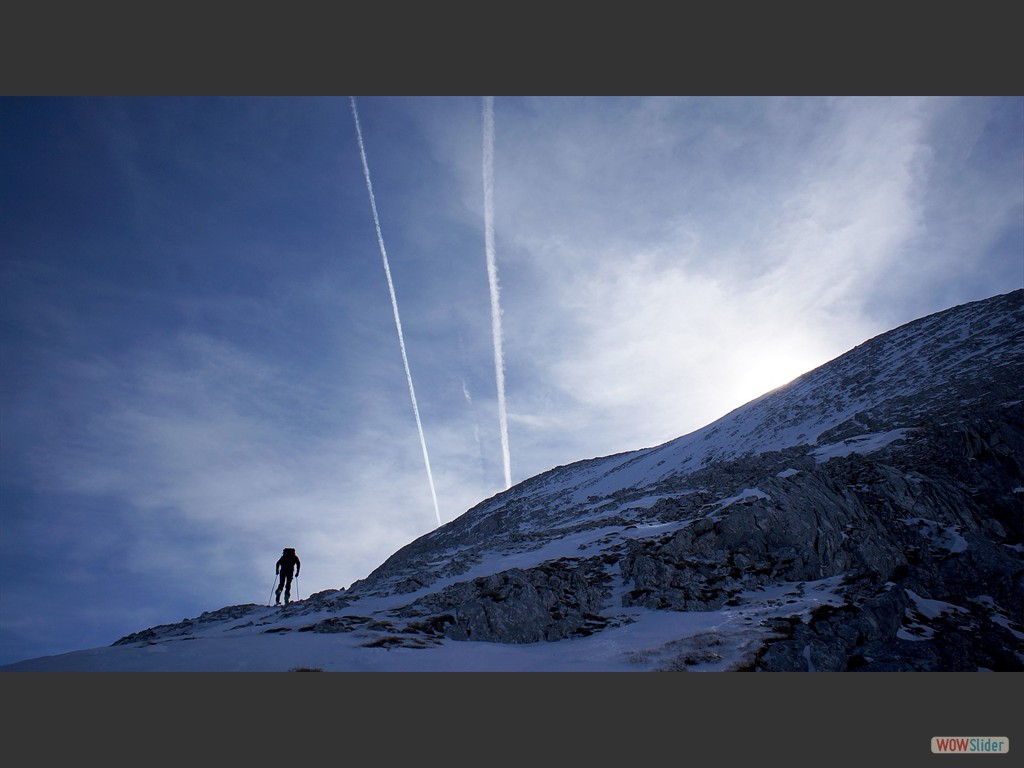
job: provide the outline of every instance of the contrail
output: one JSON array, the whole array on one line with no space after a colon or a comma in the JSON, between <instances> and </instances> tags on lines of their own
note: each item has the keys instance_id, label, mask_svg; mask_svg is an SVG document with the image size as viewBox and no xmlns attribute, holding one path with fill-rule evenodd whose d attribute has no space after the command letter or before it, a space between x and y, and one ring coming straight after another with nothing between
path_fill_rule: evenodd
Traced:
<instances>
[{"instance_id":1,"label":"contrail","mask_svg":"<svg viewBox=\"0 0 1024 768\"><path fill-rule=\"evenodd\" d=\"M363 170L370 201L379 246L390 295L397 332L413 410L421 444L426 471L438 526L442 525L426 443L412 380L399 313L398 306L387 255L383 240L362 134L354 97L350 97L351 107L355 124Z\"/></svg>"},{"instance_id":2,"label":"contrail","mask_svg":"<svg viewBox=\"0 0 1024 768\"><path fill-rule=\"evenodd\" d=\"M495 257L493 214L493 192L494 128L493 97L483 97L483 174L485 221L485 245L490 291L495 365L498 399L499 417L506 489L511 488L510 456L505 391L501 320L501 314Z\"/></svg>"}]
</instances>

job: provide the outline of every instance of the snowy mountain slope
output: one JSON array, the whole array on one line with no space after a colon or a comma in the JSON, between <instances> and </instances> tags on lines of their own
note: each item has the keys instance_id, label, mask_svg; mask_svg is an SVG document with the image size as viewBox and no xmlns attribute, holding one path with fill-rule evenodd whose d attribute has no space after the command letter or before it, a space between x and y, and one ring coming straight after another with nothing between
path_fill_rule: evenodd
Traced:
<instances>
[{"instance_id":1,"label":"snowy mountain slope","mask_svg":"<svg viewBox=\"0 0 1024 768\"><path fill-rule=\"evenodd\" d=\"M984 378L993 362L998 367L1013 365L1021 343L1020 315L1011 308L1019 303L1014 293L1001 302L971 304L918 320L855 348L841 357L745 405L701 430L654 448L604 460L573 486L575 501L610 489L645 486L716 461L735 459L741 455L779 450L800 445L829 445L855 436L865 438L892 432L892 425L902 424L915 417L946 410L953 390ZM1007 383L1007 396L1012 396L1013 381ZM1017 326L1017 333L1008 332L1007 324Z\"/></svg>"},{"instance_id":2,"label":"snowy mountain slope","mask_svg":"<svg viewBox=\"0 0 1024 768\"><path fill-rule=\"evenodd\" d=\"M698 494L696 483L684 484L682 478L726 461L789 450L794 457L813 457L818 462L844 455L868 453L914 436L914 427L931 420L941 419L973 405L975 409L1019 406L1024 329L1024 290L955 308L918 320L874 339L786 385L743 406L702 429L657 447L572 464L546 472L478 505L457 520L401 550L368 580L373 581L422 546L435 550L439 541L453 542L444 559L457 558L478 535L492 539L496 531L509 530L521 537L528 532L551 536L554 526L574 527L615 514L643 514L643 510L687 492Z\"/></svg>"},{"instance_id":3,"label":"snowy mountain slope","mask_svg":"<svg viewBox=\"0 0 1024 768\"><path fill-rule=\"evenodd\" d=\"M4 669L286 669L312 667L333 670L571 669L576 670L1024 670L1024 289L931 315L888 332L686 436L656 447L559 466L484 501L459 518L405 546L350 589L323 592L286 607L236 606L121 638L113 647L24 662Z\"/></svg>"}]
</instances>

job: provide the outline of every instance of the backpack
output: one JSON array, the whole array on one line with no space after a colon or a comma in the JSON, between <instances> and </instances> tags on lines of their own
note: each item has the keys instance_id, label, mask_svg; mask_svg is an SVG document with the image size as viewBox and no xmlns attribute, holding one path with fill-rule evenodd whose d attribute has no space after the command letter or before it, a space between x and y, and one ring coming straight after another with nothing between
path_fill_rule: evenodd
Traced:
<instances>
[{"instance_id":1,"label":"backpack","mask_svg":"<svg viewBox=\"0 0 1024 768\"><path fill-rule=\"evenodd\" d=\"M281 568L290 572L298 563L299 561L294 548L283 548L283 553L279 559L277 565Z\"/></svg>"}]
</instances>

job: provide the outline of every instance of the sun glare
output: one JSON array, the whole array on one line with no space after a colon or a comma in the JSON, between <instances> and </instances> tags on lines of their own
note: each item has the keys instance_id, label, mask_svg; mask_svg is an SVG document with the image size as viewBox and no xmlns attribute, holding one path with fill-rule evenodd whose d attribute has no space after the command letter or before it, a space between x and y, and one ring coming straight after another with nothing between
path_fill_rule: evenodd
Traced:
<instances>
[{"instance_id":1,"label":"sun glare","mask_svg":"<svg viewBox=\"0 0 1024 768\"><path fill-rule=\"evenodd\" d=\"M820 364L821 361L814 361L809 354L772 348L763 351L747 355L732 382L732 390L737 404L744 404L786 384Z\"/></svg>"}]
</instances>

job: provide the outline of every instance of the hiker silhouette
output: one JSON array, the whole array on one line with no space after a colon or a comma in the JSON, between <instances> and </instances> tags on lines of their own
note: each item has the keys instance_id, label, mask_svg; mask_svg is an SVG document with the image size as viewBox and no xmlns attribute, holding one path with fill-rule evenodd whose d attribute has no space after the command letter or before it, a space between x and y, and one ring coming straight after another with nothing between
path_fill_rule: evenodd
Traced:
<instances>
[{"instance_id":1,"label":"hiker silhouette","mask_svg":"<svg viewBox=\"0 0 1024 768\"><path fill-rule=\"evenodd\" d=\"M284 548L281 556L276 564L276 573L281 577L276 590L276 604L280 606L281 600L281 594L284 590L284 598L285 604L289 604L293 574L297 579L301 567L301 563L295 552L295 548Z\"/></svg>"}]
</instances>

